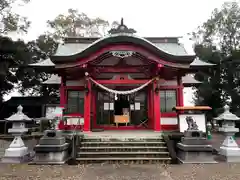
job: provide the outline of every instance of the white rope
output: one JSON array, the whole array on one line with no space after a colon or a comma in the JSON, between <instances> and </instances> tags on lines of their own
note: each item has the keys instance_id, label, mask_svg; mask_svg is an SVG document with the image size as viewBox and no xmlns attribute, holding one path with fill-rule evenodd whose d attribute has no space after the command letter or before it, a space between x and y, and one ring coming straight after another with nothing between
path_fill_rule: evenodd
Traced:
<instances>
[{"instance_id":1,"label":"white rope","mask_svg":"<svg viewBox=\"0 0 240 180\"><path fill-rule=\"evenodd\" d=\"M91 78L89 78L91 81L99 87L105 90L110 93L117 94L124 94L122 95L131 94L137 92L145 87L152 82L155 78L152 79L147 82L139 87L136 88L131 90L123 91L114 90L102 85L103 84L100 84Z\"/></svg>"}]
</instances>

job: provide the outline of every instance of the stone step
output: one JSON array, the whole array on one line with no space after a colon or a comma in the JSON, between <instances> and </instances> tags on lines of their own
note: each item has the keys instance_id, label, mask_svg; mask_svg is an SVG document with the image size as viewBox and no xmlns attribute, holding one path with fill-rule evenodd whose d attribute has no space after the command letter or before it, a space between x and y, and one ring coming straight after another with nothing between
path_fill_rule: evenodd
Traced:
<instances>
[{"instance_id":1,"label":"stone step","mask_svg":"<svg viewBox=\"0 0 240 180\"><path fill-rule=\"evenodd\" d=\"M166 143L162 141L158 142L153 142L149 141L143 142L145 141L138 141L134 142L128 141L115 141L117 142L109 141L98 141L100 142L92 141L93 142L87 141L89 142L81 142L81 144L82 146L89 145L87 146L92 145L90 146L97 145L103 145L107 146L108 144L108 146L115 145L120 145L124 146L126 145L135 146L139 145L144 146L142 145L147 146L147 145L156 146L165 145Z\"/></svg>"},{"instance_id":2,"label":"stone step","mask_svg":"<svg viewBox=\"0 0 240 180\"><path fill-rule=\"evenodd\" d=\"M157 151L153 152L145 151L136 151L132 152L78 152L78 155L117 155L115 154L120 155L118 154L125 155L123 154L128 155L133 155L140 154L142 155L151 154L158 155L156 154L161 155L168 155L169 153L170 152L165 152Z\"/></svg>"},{"instance_id":3,"label":"stone step","mask_svg":"<svg viewBox=\"0 0 240 180\"><path fill-rule=\"evenodd\" d=\"M81 163L101 163L105 162L112 163L127 163L131 164L136 163L136 164L153 163L160 163L164 162L165 163L169 163L171 162L171 158L169 157L97 157L99 158L93 157L80 157L75 160L79 161Z\"/></svg>"},{"instance_id":4,"label":"stone step","mask_svg":"<svg viewBox=\"0 0 240 180\"><path fill-rule=\"evenodd\" d=\"M145 139L129 138L121 138L123 139L119 138L118 139L114 138L116 139L112 138L91 138L93 137L89 138L88 137L86 138L81 139L82 142L87 142L91 141L90 142L94 141L99 142L103 141L122 142L130 141L131 142L156 142L163 141L163 138L157 138Z\"/></svg>"},{"instance_id":5,"label":"stone step","mask_svg":"<svg viewBox=\"0 0 240 180\"><path fill-rule=\"evenodd\" d=\"M133 157L146 158L146 157L150 158L161 157L169 157L169 153L167 152L150 152L146 151L136 152L138 151L132 152L128 152L124 151L126 152L79 152L77 155L77 157L83 157L96 158L100 158L117 157L129 158Z\"/></svg>"},{"instance_id":6,"label":"stone step","mask_svg":"<svg viewBox=\"0 0 240 180\"><path fill-rule=\"evenodd\" d=\"M105 146L101 147L78 147L78 149L81 153L82 151L85 152L94 152L98 151L97 152L101 151L106 152L115 151L113 152L120 151L128 151L126 152L133 151L167 151L167 147L165 146Z\"/></svg>"}]
</instances>

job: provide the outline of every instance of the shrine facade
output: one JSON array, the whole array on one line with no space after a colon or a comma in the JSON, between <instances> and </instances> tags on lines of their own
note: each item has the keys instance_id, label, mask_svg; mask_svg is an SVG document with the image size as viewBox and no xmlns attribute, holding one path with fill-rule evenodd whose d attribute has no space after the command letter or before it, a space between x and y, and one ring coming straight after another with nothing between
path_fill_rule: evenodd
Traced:
<instances>
[{"instance_id":1,"label":"shrine facade","mask_svg":"<svg viewBox=\"0 0 240 180\"><path fill-rule=\"evenodd\" d=\"M85 131L91 131L95 129L114 130L118 130L151 129L155 131L170 130L178 130L178 125L177 114L172 108L176 106L183 106L183 87L200 83L187 74L195 72L198 68L211 65L196 58L196 55L188 55L183 45L179 41L179 37L148 37L144 38L136 36L134 30L129 28L121 22L118 28L110 30L108 35L102 38L84 37L71 37L65 38L64 43L59 45L56 54L43 62L32 64L32 66L47 66L52 67L55 74L43 84L60 84L60 104L64 109L64 115L81 118L82 123L74 126L78 126ZM66 128L69 124L65 123L60 126L60 128Z\"/></svg>"}]
</instances>

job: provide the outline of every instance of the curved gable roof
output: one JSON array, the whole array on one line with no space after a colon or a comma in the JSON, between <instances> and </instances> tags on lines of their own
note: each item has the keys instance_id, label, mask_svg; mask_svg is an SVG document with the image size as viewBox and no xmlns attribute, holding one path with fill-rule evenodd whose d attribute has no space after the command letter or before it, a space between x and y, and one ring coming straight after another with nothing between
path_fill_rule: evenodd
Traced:
<instances>
[{"instance_id":1,"label":"curved gable roof","mask_svg":"<svg viewBox=\"0 0 240 180\"><path fill-rule=\"evenodd\" d=\"M156 45L148 40L144 38L139 37L133 34L123 33L120 33L116 34L111 34L97 40L83 49L78 51L75 50L75 52L69 55L59 54L60 48L58 51L55 55L50 58L56 63L66 62L64 61L70 62L75 61L80 58L85 58L98 51L98 50L110 45L114 45L129 44L139 46L143 48L157 56L167 61L179 63L189 64L190 63L194 60L195 56L196 55L187 55L183 52L182 55L177 55L167 51L167 48L164 48L164 46L160 47ZM169 43L165 43L167 47L167 45ZM67 48L71 49L71 46ZM185 50L184 47L183 50ZM171 44L170 42L169 45Z\"/></svg>"}]
</instances>

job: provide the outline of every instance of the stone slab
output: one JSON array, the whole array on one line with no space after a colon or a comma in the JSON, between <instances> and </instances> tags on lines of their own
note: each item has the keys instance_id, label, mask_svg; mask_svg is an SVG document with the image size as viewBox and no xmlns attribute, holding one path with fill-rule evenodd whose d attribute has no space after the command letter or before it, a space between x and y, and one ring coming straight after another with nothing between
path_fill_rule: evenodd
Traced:
<instances>
[{"instance_id":1,"label":"stone slab","mask_svg":"<svg viewBox=\"0 0 240 180\"><path fill-rule=\"evenodd\" d=\"M177 158L178 158L180 162L185 163L216 163L216 160L215 162L214 157L211 152L188 152L180 150L177 153Z\"/></svg>"},{"instance_id":2,"label":"stone slab","mask_svg":"<svg viewBox=\"0 0 240 180\"><path fill-rule=\"evenodd\" d=\"M64 151L60 152L52 152L40 153L36 153L34 159L31 163L32 164L62 164L66 162L69 158L68 152L67 151Z\"/></svg>"},{"instance_id":3,"label":"stone slab","mask_svg":"<svg viewBox=\"0 0 240 180\"><path fill-rule=\"evenodd\" d=\"M183 144L192 145L206 145L208 143L206 139L207 138L194 138L184 137L181 139L181 143Z\"/></svg>"},{"instance_id":4,"label":"stone slab","mask_svg":"<svg viewBox=\"0 0 240 180\"><path fill-rule=\"evenodd\" d=\"M203 136L203 132L199 130L186 130L188 131L184 131L184 137L189 137L198 138L202 138Z\"/></svg>"},{"instance_id":5,"label":"stone slab","mask_svg":"<svg viewBox=\"0 0 240 180\"><path fill-rule=\"evenodd\" d=\"M215 161L185 161L179 158L178 157L178 161L182 164L216 164L219 162Z\"/></svg>"},{"instance_id":6,"label":"stone slab","mask_svg":"<svg viewBox=\"0 0 240 180\"><path fill-rule=\"evenodd\" d=\"M33 157L29 154L31 153L29 153L25 154L26 155L20 157L14 156L6 156L2 157L1 162L2 163L18 164L31 161Z\"/></svg>"},{"instance_id":7,"label":"stone slab","mask_svg":"<svg viewBox=\"0 0 240 180\"><path fill-rule=\"evenodd\" d=\"M240 156L227 156L229 157L222 155L220 155L216 158L220 161L223 161L229 163L240 163Z\"/></svg>"},{"instance_id":8,"label":"stone slab","mask_svg":"<svg viewBox=\"0 0 240 180\"><path fill-rule=\"evenodd\" d=\"M230 156L238 157L239 156L240 158L240 148L236 147L227 147L221 146L220 149L219 154L225 156L229 157Z\"/></svg>"},{"instance_id":9,"label":"stone slab","mask_svg":"<svg viewBox=\"0 0 240 180\"><path fill-rule=\"evenodd\" d=\"M185 145L187 144L178 143L177 146L177 148L183 151L190 152L212 152L213 150L212 146L210 145Z\"/></svg>"},{"instance_id":10,"label":"stone slab","mask_svg":"<svg viewBox=\"0 0 240 180\"><path fill-rule=\"evenodd\" d=\"M44 137L46 136L42 137L39 141L39 145L62 145L66 143L66 141L65 137Z\"/></svg>"},{"instance_id":11,"label":"stone slab","mask_svg":"<svg viewBox=\"0 0 240 180\"><path fill-rule=\"evenodd\" d=\"M5 152L4 156L9 157L7 156L12 157L21 157L26 155L27 153L28 155L28 148L26 147L22 147L18 148L9 148L5 150Z\"/></svg>"},{"instance_id":12,"label":"stone slab","mask_svg":"<svg viewBox=\"0 0 240 180\"><path fill-rule=\"evenodd\" d=\"M37 145L34 147L34 151L37 152L59 152L67 150L69 146L69 143L66 143L62 145Z\"/></svg>"}]
</instances>

